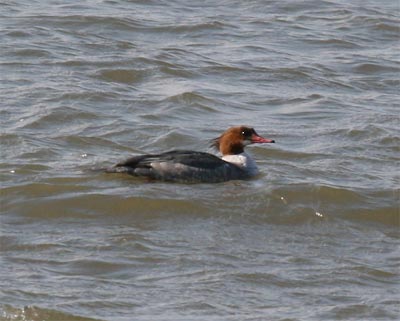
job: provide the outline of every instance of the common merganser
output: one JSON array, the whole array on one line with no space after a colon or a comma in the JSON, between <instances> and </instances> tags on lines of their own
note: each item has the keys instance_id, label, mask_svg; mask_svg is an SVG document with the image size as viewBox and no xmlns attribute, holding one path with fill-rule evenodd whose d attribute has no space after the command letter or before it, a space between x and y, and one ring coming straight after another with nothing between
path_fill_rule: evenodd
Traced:
<instances>
[{"instance_id":1,"label":"common merganser","mask_svg":"<svg viewBox=\"0 0 400 321\"><path fill-rule=\"evenodd\" d=\"M246 126L230 127L219 137L213 140L213 145L222 153L222 159L210 153L184 150L175 150L159 154L150 154L132 157L105 170L110 173L127 173L136 176L145 177L150 179L174 182L199 183L214 183L232 180L245 179L252 177L258 174L258 170L255 162L244 150L245 146L256 143L275 143L274 140L264 138L258 135L254 129Z\"/></svg>"}]
</instances>

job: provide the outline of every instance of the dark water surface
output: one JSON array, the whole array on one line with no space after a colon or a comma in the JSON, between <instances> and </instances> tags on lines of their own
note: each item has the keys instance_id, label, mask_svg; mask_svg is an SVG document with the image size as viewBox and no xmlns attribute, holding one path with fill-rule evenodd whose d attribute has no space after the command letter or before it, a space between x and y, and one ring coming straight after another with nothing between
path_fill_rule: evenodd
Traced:
<instances>
[{"instance_id":1,"label":"dark water surface","mask_svg":"<svg viewBox=\"0 0 400 321\"><path fill-rule=\"evenodd\" d=\"M400 1L108 1L20 1L3 1L0 5L0 89L1 153L0 320L118 320L398 320L400 313L399 187L400 183L399 77ZM122 175L107 175L90 168L108 166L131 155L179 148L209 151L209 141L231 125L252 125L261 135L277 140L275 145L248 147L263 173L254 180L195 185L151 183Z\"/></svg>"}]
</instances>

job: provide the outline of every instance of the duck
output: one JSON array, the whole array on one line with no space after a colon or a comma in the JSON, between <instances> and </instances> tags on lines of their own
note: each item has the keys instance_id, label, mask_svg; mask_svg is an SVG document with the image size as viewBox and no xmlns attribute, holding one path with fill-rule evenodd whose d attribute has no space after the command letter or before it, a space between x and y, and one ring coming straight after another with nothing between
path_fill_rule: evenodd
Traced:
<instances>
[{"instance_id":1,"label":"duck","mask_svg":"<svg viewBox=\"0 0 400 321\"><path fill-rule=\"evenodd\" d=\"M218 137L212 140L212 145L219 150L221 157L215 155L210 153L188 150L173 150L157 154L146 154L131 157L113 166L106 169L106 173L126 173L138 177L146 178L152 181L159 181L185 183L218 183L233 180L244 180L257 176L259 171L255 161L245 150L246 146L254 144L275 143L275 140L265 138L257 134L254 128L246 126L236 126L229 128Z\"/></svg>"}]
</instances>

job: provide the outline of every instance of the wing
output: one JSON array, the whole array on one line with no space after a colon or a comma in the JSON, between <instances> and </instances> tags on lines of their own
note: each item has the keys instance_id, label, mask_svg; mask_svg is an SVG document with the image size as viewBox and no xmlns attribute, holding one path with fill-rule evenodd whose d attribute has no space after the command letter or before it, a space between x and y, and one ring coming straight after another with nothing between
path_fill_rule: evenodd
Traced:
<instances>
[{"instance_id":1,"label":"wing","mask_svg":"<svg viewBox=\"0 0 400 321\"><path fill-rule=\"evenodd\" d=\"M180 164L196 168L202 168L212 170L224 165L226 162L214 155L202 152L198 152L188 151L183 150L181 151L172 151L160 154L153 154L137 156L132 157L124 161L117 164L116 166L133 167L131 168L140 167L147 167L154 163L166 163L164 162Z\"/></svg>"}]
</instances>

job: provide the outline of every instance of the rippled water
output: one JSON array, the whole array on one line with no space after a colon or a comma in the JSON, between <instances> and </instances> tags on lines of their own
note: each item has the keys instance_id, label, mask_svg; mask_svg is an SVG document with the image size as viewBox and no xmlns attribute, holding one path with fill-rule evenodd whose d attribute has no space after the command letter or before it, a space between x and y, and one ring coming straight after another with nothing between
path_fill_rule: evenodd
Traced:
<instances>
[{"instance_id":1,"label":"rippled water","mask_svg":"<svg viewBox=\"0 0 400 321\"><path fill-rule=\"evenodd\" d=\"M400 5L398 1L159 1L20 1L0 3L1 69L1 153L0 320L396 320L400 314L399 239L399 86ZM122 175L108 175L91 169L108 166L131 155L181 148L209 151L209 141L231 125L251 125L262 135L276 140L276 145L249 147L263 174L255 180L196 185L153 183Z\"/></svg>"}]
</instances>

